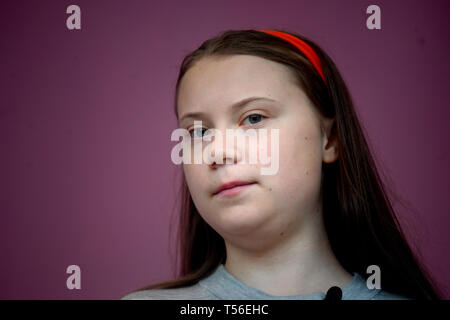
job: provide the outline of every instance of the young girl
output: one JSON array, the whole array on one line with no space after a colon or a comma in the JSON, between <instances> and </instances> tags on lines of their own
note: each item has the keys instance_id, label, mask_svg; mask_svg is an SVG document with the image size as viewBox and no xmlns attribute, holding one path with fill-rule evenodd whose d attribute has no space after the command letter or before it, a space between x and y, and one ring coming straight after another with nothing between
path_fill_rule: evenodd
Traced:
<instances>
[{"instance_id":1,"label":"young girl","mask_svg":"<svg viewBox=\"0 0 450 320\"><path fill-rule=\"evenodd\" d=\"M330 287L337 287L337 295L343 299L438 299L440 294L434 283L417 261L406 241L388 198L356 115L349 92L333 61L316 43L298 34L276 30L232 30L208 40L183 59L176 87L175 111L179 127L188 130L194 142L205 146L209 143L213 154L224 161L183 164L182 204L179 219L179 245L181 249L181 270L179 279L147 286L126 295L121 299L324 299ZM222 143L202 141L204 130L212 129L225 133L225 129L279 129L279 169L274 175L260 175L261 163L249 164L243 160L249 148L229 148ZM194 127L194 120L201 121L201 131Z\"/></svg>"}]
</instances>

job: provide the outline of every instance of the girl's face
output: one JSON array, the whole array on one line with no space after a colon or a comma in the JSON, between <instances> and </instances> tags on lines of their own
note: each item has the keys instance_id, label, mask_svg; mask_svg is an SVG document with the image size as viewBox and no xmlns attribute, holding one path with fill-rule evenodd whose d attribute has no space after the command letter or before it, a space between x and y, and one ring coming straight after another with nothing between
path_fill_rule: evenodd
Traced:
<instances>
[{"instance_id":1,"label":"girl's face","mask_svg":"<svg viewBox=\"0 0 450 320\"><path fill-rule=\"evenodd\" d=\"M248 143L240 150L237 145L232 149L226 147L225 138L222 144L212 142L199 142L204 147L210 143L211 152L223 155L223 164L188 164L183 164L184 173L193 201L203 219L229 243L242 247L257 249L276 243L282 239L291 239L301 234L302 229L321 214L321 202L320 195L322 162L333 162L337 156L336 144L327 138L331 125L331 119L321 117L305 94L298 86L288 68L275 62L251 55L231 55L233 56L203 58L187 71L180 84L177 102L180 128L192 130L195 120L202 121L203 130L199 128L192 135L198 139L206 129L220 130L224 138L226 129L253 129L265 128L269 132L267 143L257 147L268 151L270 157L270 129L279 129L279 171L273 175L260 175L262 163L249 163L248 155L243 162L243 153L248 154ZM257 182L234 196L222 196L212 194L221 184L236 180ZM262 97L245 104L237 109L230 108L233 104L249 97ZM184 115L193 112L203 113L190 118ZM225 163L227 157L232 159L232 163ZM320 129L322 121L325 132Z\"/></svg>"}]
</instances>

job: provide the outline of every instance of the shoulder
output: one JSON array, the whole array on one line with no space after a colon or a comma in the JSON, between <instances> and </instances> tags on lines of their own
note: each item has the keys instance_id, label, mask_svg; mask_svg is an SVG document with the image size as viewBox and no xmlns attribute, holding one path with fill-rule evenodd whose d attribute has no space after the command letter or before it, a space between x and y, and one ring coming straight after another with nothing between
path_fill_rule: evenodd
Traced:
<instances>
[{"instance_id":1,"label":"shoulder","mask_svg":"<svg viewBox=\"0 0 450 320\"><path fill-rule=\"evenodd\" d=\"M403 295L398 294L383 290L379 290L376 295L375 295L369 300L415 300L411 298Z\"/></svg>"},{"instance_id":2,"label":"shoulder","mask_svg":"<svg viewBox=\"0 0 450 320\"><path fill-rule=\"evenodd\" d=\"M120 300L213 300L218 299L198 283L193 285L185 287L178 288L162 289L156 289L137 291L128 294L122 297Z\"/></svg>"}]
</instances>

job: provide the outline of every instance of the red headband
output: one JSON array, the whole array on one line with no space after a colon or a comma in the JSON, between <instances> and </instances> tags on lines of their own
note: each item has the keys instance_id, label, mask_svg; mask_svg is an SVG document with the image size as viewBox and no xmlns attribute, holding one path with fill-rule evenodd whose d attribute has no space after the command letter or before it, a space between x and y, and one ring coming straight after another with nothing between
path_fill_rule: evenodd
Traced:
<instances>
[{"instance_id":1,"label":"red headband","mask_svg":"<svg viewBox=\"0 0 450 320\"><path fill-rule=\"evenodd\" d=\"M313 49L305 42L300 39L289 34L284 32L272 30L258 30L258 31L267 33L278 37L292 44L296 47L306 56L316 69L319 73L326 85L327 85L321 66L321 63L319 58Z\"/></svg>"}]
</instances>

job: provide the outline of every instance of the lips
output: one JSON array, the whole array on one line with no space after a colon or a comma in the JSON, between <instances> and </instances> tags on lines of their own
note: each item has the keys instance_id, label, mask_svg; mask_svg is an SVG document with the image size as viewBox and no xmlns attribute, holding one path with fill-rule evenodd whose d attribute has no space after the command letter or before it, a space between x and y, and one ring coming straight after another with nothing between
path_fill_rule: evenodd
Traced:
<instances>
[{"instance_id":1,"label":"lips","mask_svg":"<svg viewBox=\"0 0 450 320\"><path fill-rule=\"evenodd\" d=\"M233 188L239 186L249 185L252 184L257 183L254 181L230 181L232 182L228 182L221 185L214 191L213 195L215 195L221 192L222 191Z\"/></svg>"}]
</instances>

